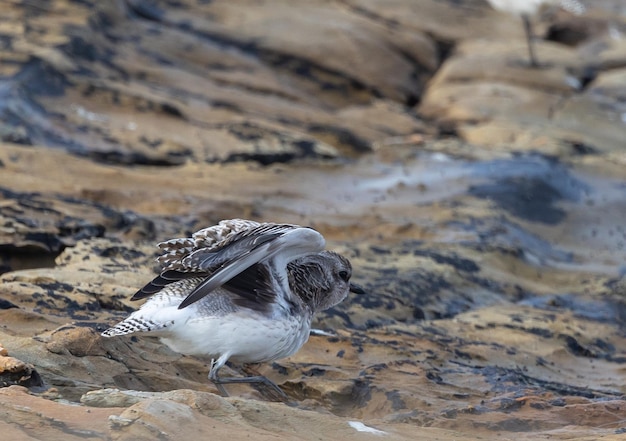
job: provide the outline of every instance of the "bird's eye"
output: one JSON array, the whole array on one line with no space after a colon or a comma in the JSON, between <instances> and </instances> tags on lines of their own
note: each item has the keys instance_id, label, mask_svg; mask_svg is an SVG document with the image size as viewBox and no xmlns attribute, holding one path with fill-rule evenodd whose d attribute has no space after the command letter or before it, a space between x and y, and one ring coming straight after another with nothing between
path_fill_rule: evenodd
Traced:
<instances>
[{"instance_id":1,"label":"bird's eye","mask_svg":"<svg viewBox=\"0 0 626 441\"><path fill-rule=\"evenodd\" d=\"M341 279L347 282L348 281L350 276L348 272L344 270L343 270L339 272L338 275Z\"/></svg>"}]
</instances>

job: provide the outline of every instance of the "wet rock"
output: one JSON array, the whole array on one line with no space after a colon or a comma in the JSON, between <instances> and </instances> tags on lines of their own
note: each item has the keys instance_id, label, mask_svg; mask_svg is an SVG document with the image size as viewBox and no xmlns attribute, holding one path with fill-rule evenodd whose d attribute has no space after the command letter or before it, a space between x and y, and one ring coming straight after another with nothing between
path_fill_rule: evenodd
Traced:
<instances>
[{"instance_id":1,"label":"wet rock","mask_svg":"<svg viewBox=\"0 0 626 441\"><path fill-rule=\"evenodd\" d=\"M605 152L612 154L621 150L619 141L624 135L622 126L609 123L620 119L621 107L611 98L616 94L603 93L603 89L589 90L598 79L607 75L607 84L620 75L612 72L603 72L596 67L603 64L603 58L614 60L623 41L612 39L607 32L596 36L587 43L576 48L544 43L539 45L539 58L548 60L541 69L530 69L519 60L526 56L524 44L518 52L512 52L508 41L464 41L436 74L424 96L419 108L422 115L435 119L444 127L454 127L455 132L468 142L489 146L499 151L524 151L533 150L556 156L564 156ZM591 146L581 151L576 145ZM600 115L600 108L609 113Z\"/></svg>"},{"instance_id":2,"label":"wet rock","mask_svg":"<svg viewBox=\"0 0 626 441\"><path fill-rule=\"evenodd\" d=\"M149 275L153 258L152 247L143 248L120 243L118 240L101 239L81 242L74 247L66 249L57 259L58 270L43 268L10 273L0 276L6 293L4 297L28 306L37 312L58 315L62 315L84 320L94 317L101 313L103 307L127 311L129 306L123 304L134 291L133 285L137 282L137 270L132 269L133 262L140 262Z\"/></svg>"},{"instance_id":3,"label":"wet rock","mask_svg":"<svg viewBox=\"0 0 626 441\"><path fill-rule=\"evenodd\" d=\"M143 400L122 412L119 416L113 416L109 419L111 439L152 439L155 435L168 436L172 429L177 427L176 436L189 436L200 433L216 435L222 433L235 437L245 437L253 433L257 439L288 438L296 436L302 439L313 439L317 436L322 436L326 439L341 439L358 433L345 419L323 416L315 412L311 412L265 403L236 399L223 400L211 395L188 391L177 391L186 395L182 401L175 395L173 399L157 398ZM391 439L406 439L407 434L400 430Z\"/></svg>"},{"instance_id":4,"label":"wet rock","mask_svg":"<svg viewBox=\"0 0 626 441\"><path fill-rule=\"evenodd\" d=\"M2 201L0 208L0 262L4 262L2 273L12 269L46 266L52 266L54 258L68 246L73 246L82 239L100 237L105 235L126 234L133 230L143 229L148 232L143 237L150 237L151 222L130 212L122 213L101 204L90 202L86 200L59 195L42 194L37 192L18 192L6 189L0 189Z\"/></svg>"},{"instance_id":5,"label":"wet rock","mask_svg":"<svg viewBox=\"0 0 626 441\"><path fill-rule=\"evenodd\" d=\"M626 76L626 69L618 69L607 72L601 72L589 85L584 94L573 96L557 108L554 117L555 124L566 133L565 137L590 147L578 153L587 154L596 154L601 151L605 152L623 162L623 151L621 140L625 132L623 125L616 125L611 122L622 119L624 111L623 98L626 93L623 80ZM581 131L579 127L586 127L587 129Z\"/></svg>"}]
</instances>

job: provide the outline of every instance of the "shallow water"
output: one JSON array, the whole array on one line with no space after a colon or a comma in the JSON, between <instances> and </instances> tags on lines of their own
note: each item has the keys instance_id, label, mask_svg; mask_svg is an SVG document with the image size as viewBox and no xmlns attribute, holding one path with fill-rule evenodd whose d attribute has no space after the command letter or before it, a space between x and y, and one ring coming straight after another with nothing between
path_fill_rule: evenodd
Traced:
<instances>
[{"instance_id":1,"label":"shallow water","mask_svg":"<svg viewBox=\"0 0 626 441\"><path fill-rule=\"evenodd\" d=\"M460 215L448 214L447 222L437 222L434 240L444 243L464 242L469 245L473 241L498 246L519 247L528 263L540 266L618 276L623 273L626 256L626 231L622 224L623 215L626 211L626 181L571 167L556 160L538 155L524 155L488 161L470 161L436 153L424 153L414 158L393 163L377 162L370 158L329 170L301 170L298 174L307 185L298 189L304 195L273 199L296 211L301 210L312 218L323 219L329 212L334 216L367 216L374 211L382 224L400 225L404 222L432 226L432 211L438 207L457 208ZM486 210L470 218L465 214L475 206ZM299 199L307 203L303 206L292 206ZM294 182L286 186L294 191Z\"/></svg>"}]
</instances>

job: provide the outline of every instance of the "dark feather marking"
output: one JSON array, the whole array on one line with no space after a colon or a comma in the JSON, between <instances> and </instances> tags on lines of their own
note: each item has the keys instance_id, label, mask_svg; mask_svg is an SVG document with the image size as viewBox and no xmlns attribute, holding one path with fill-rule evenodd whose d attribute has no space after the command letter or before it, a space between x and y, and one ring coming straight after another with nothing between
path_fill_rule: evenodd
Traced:
<instances>
[{"instance_id":1,"label":"dark feather marking","mask_svg":"<svg viewBox=\"0 0 626 441\"><path fill-rule=\"evenodd\" d=\"M271 277L268 266L264 264L254 264L221 286L237 296L233 301L236 305L262 312L266 312L270 310L270 305L274 303L276 299L276 294L272 289Z\"/></svg>"},{"instance_id":2,"label":"dark feather marking","mask_svg":"<svg viewBox=\"0 0 626 441\"><path fill-rule=\"evenodd\" d=\"M207 275L206 273L195 272L183 272L172 270L166 270L156 277L133 295L130 300L133 301L144 299L158 292L169 284L186 278L203 277Z\"/></svg>"},{"instance_id":3,"label":"dark feather marking","mask_svg":"<svg viewBox=\"0 0 626 441\"><path fill-rule=\"evenodd\" d=\"M177 309L182 309L198 301L221 285L216 285L214 276L223 269L234 264L245 256L258 248L262 245L275 239L286 232L282 232L280 233L269 233L258 237L254 243L254 247L249 246L239 250L238 254L231 252L226 255L229 257L234 254L234 256L227 261L224 261L219 267L211 269L211 275L196 287L181 303ZM237 243L232 245L235 246L239 244ZM242 268L243 271L248 268Z\"/></svg>"},{"instance_id":4,"label":"dark feather marking","mask_svg":"<svg viewBox=\"0 0 626 441\"><path fill-rule=\"evenodd\" d=\"M206 280L201 283L184 299L179 308L183 308L210 293L205 288L207 283L211 280L211 275L235 262L258 247L279 237L298 226L286 224L265 224L248 230L240 231L218 245L214 243L199 249L194 246L197 242L190 238L174 239L158 244L160 248L168 251L156 260L165 265L164 270L131 297L131 301L140 300L152 296L169 284L186 278L201 277L206 277Z\"/></svg>"}]
</instances>

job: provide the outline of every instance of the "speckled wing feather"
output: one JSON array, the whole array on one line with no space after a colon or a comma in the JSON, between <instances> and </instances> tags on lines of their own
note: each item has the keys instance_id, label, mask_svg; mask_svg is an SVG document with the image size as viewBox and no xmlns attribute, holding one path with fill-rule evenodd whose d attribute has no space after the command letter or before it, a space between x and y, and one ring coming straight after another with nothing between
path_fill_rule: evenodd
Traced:
<instances>
[{"instance_id":1,"label":"speckled wing feather","mask_svg":"<svg viewBox=\"0 0 626 441\"><path fill-rule=\"evenodd\" d=\"M252 230L261 225L260 223L253 221L238 219L220 221L217 225L202 229L196 232L189 238L177 238L162 242L157 245L164 253L156 259L162 266L162 272L150 282L135 293L131 299L133 301L146 298L158 292L168 284L182 279L201 276L207 277L210 273L207 269L201 270L194 266L192 261L184 260L195 252L209 252L217 250L226 246L234 240L241 233Z\"/></svg>"},{"instance_id":2,"label":"speckled wing feather","mask_svg":"<svg viewBox=\"0 0 626 441\"><path fill-rule=\"evenodd\" d=\"M269 242L275 239L293 228L292 226L275 225L271 230L266 228L257 227L249 232L243 232L222 246L217 249L208 249L204 248L193 252L181 260L182 264L185 269L189 269L193 271L202 271L210 274L215 270L236 259L245 254L249 253L264 243Z\"/></svg>"},{"instance_id":3,"label":"speckled wing feather","mask_svg":"<svg viewBox=\"0 0 626 441\"><path fill-rule=\"evenodd\" d=\"M183 261L185 257L198 250L211 251L222 248L234 240L242 233L250 232L261 225L260 223L253 221L238 219L220 221L217 225L202 229L193 234L191 238L178 238L159 243L158 246L164 253L156 259L162 266L164 271L172 269L180 271L189 271L194 269L185 265Z\"/></svg>"}]
</instances>

